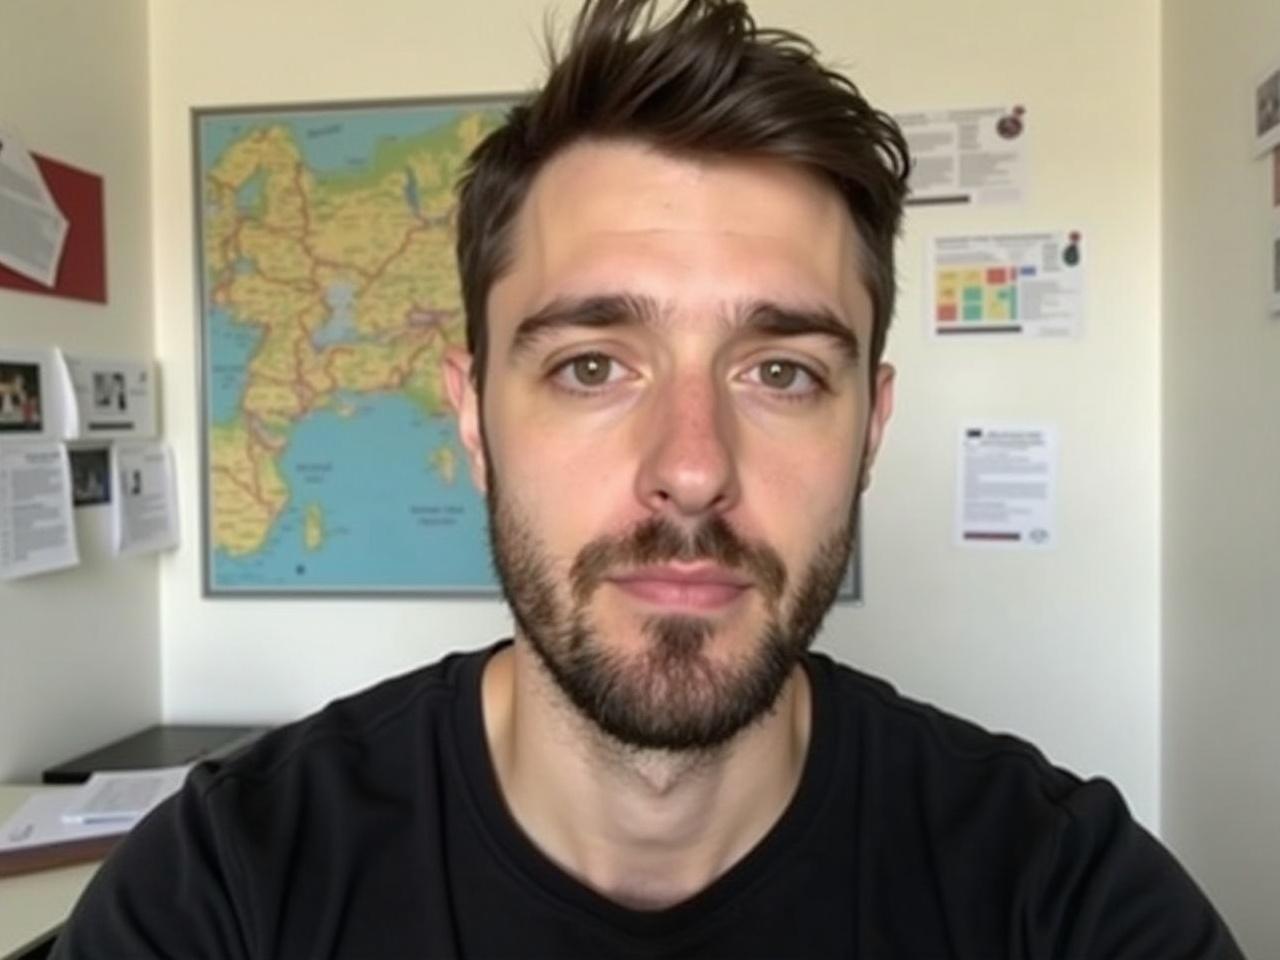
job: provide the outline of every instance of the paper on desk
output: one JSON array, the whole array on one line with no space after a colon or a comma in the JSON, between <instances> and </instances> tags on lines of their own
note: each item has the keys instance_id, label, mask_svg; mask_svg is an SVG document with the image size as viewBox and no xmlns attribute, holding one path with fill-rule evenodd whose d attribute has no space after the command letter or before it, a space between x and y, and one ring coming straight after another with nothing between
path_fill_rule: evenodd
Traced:
<instances>
[{"instance_id":1,"label":"paper on desk","mask_svg":"<svg viewBox=\"0 0 1280 960\"><path fill-rule=\"evenodd\" d=\"M56 204L38 167L23 143L12 131L0 129L0 264L49 287L55 284L69 225L68 221Z\"/></svg>"},{"instance_id":2,"label":"paper on desk","mask_svg":"<svg viewBox=\"0 0 1280 960\"><path fill-rule=\"evenodd\" d=\"M32 794L13 815L0 826L0 853L85 839L116 835L127 832L132 823L119 821L88 824L64 822L62 816L73 796L78 795L78 790L52 789Z\"/></svg>"},{"instance_id":3,"label":"paper on desk","mask_svg":"<svg viewBox=\"0 0 1280 960\"><path fill-rule=\"evenodd\" d=\"M160 802L180 789L191 766L183 766L130 771L95 772L74 794L60 816L64 823L89 825L102 824L133 825Z\"/></svg>"}]
</instances>

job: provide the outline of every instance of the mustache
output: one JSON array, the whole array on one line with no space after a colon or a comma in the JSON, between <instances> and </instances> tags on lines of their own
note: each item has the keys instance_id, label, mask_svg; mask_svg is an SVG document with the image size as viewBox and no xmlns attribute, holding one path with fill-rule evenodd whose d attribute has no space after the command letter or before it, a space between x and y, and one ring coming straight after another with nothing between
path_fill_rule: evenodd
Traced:
<instances>
[{"instance_id":1,"label":"mustache","mask_svg":"<svg viewBox=\"0 0 1280 960\"><path fill-rule=\"evenodd\" d=\"M759 586L767 601L777 604L784 592L787 580L786 566L777 551L762 541L751 541L738 535L721 516L712 516L687 531L664 516L654 516L643 521L622 536L602 536L582 547L570 571L570 582L575 602L584 604L613 569L656 565L664 563L708 561L728 569L745 573Z\"/></svg>"}]
</instances>

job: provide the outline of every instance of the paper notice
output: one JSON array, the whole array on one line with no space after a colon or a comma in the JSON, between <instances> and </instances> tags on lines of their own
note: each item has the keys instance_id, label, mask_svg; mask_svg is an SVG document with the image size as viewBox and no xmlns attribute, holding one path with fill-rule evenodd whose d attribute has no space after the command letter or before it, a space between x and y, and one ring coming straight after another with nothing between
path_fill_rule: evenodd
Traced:
<instances>
[{"instance_id":1,"label":"paper notice","mask_svg":"<svg viewBox=\"0 0 1280 960\"><path fill-rule=\"evenodd\" d=\"M33 205L52 210L57 210L55 201L44 180L34 159L20 138L11 130L0 128L0 192Z\"/></svg>"},{"instance_id":2,"label":"paper notice","mask_svg":"<svg viewBox=\"0 0 1280 960\"><path fill-rule=\"evenodd\" d=\"M1055 545L1055 496L1057 460L1055 430L1042 426L1015 426L969 423L961 427L959 448L957 531L959 545L999 546L1041 549Z\"/></svg>"},{"instance_id":3,"label":"paper notice","mask_svg":"<svg viewBox=\"0 0 1280 960\"><path fill-rule=\"evenodd\" d=\"M0 128L0 264L48 287L54 286L68 229L68 221L58 208L34 160L19 138L11 132Z\"/></svg>"},{"instance_id":4,"label":"paper notice","mask_svg":"<svg viewBox=\"0 0 1280 960\"><path fill-rule=\"evenodd\" d=\"M926 299L926 323L939 336L991 335L1042 336L1079 336L1083 326L1084 300L1083 234L1077 231L935 237L927 248L926 276L931 295Z\"/></svg>"},{"instance_id":5,"label":"paper notice","mask_svg":"<svg viewBox=\"0 0 1280 960\"><path fill-rule=\"evenodd\" d=\"M893 115L909 144L913 163L910 175L908 205L988 204L1021 202L1025 197L1027 186L1027 119L1025 107L1020 106L910 112Z\"/></svg>"},{"instance_id":6,"label":"paper notice","mask_svg":"<svg viewBox=\"0 0 1280 960\"><path fill-rule=\"evenodd\" d=\"M22 444L0 444L0 579L11 579L74 566L79 562L72 512L70 469L66 448L60 443L37 442Z\"/></svg>"},{"instance_id":7,"label":"paper notice","mask_svg":"<svg viewBox=\"0 0 1280 960\"><path fill-rule=\"evenodd\" d=\"M152 364L143 362L101 359L64 355L68 393L68 438L83 438L114 436L150 437L156 435L157 409L156 380Z\"/></svg>"},{"instance_id":8,"label":"paper notice","mask_svg":"<svg viewBox=\"0 0 1280 960\"><path fill-rule=\"evenodd\" d=\"M113 527L115 552L119 554L134 554L171 549L179 544L175 473L172 453L166 445L158 442L117 442L112 448L114 476L116 480L116 495L113 500Z\"/></svg>"}]
</instances>

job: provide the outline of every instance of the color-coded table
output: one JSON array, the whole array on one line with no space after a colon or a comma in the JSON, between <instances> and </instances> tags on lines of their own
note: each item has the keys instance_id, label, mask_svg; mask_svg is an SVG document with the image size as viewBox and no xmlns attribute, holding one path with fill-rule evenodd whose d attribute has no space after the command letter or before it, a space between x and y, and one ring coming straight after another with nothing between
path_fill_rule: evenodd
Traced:
<instances>
[{"instance_id":1,"label":"color-coded table","mask_svg":"<svg viewBox=\"0 0 1280 960\"><path fill-rule=\"evenodd\" d=\"M1005 323L1018 319L1017 284L1019 276L1032 276L1036 273L1034 266L987 266L955 267L940 268L936 275L936 318L939 324L992 322Z\"/></svg>"}]
</instances>

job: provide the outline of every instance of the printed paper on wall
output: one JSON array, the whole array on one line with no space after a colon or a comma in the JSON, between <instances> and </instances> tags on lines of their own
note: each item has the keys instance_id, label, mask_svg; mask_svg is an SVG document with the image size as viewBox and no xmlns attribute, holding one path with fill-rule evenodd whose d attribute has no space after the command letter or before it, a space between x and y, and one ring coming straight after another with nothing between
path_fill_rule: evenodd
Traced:
<instances>
[{"instance_id":1,"label":"printed paper on wall","mask_svg":"<svg viewBox=\"0 0 1280 960\"><path fill-rule=\"evenodd\" d=\"M1084 320L1084 239L1081 230L1068 231L946 236L934 238L927 248L926 278L931 294L926 298L927 324L936 335L946 337L1002 335L1023 336L1079 336Z\"/></svg>"}]
</instances>

